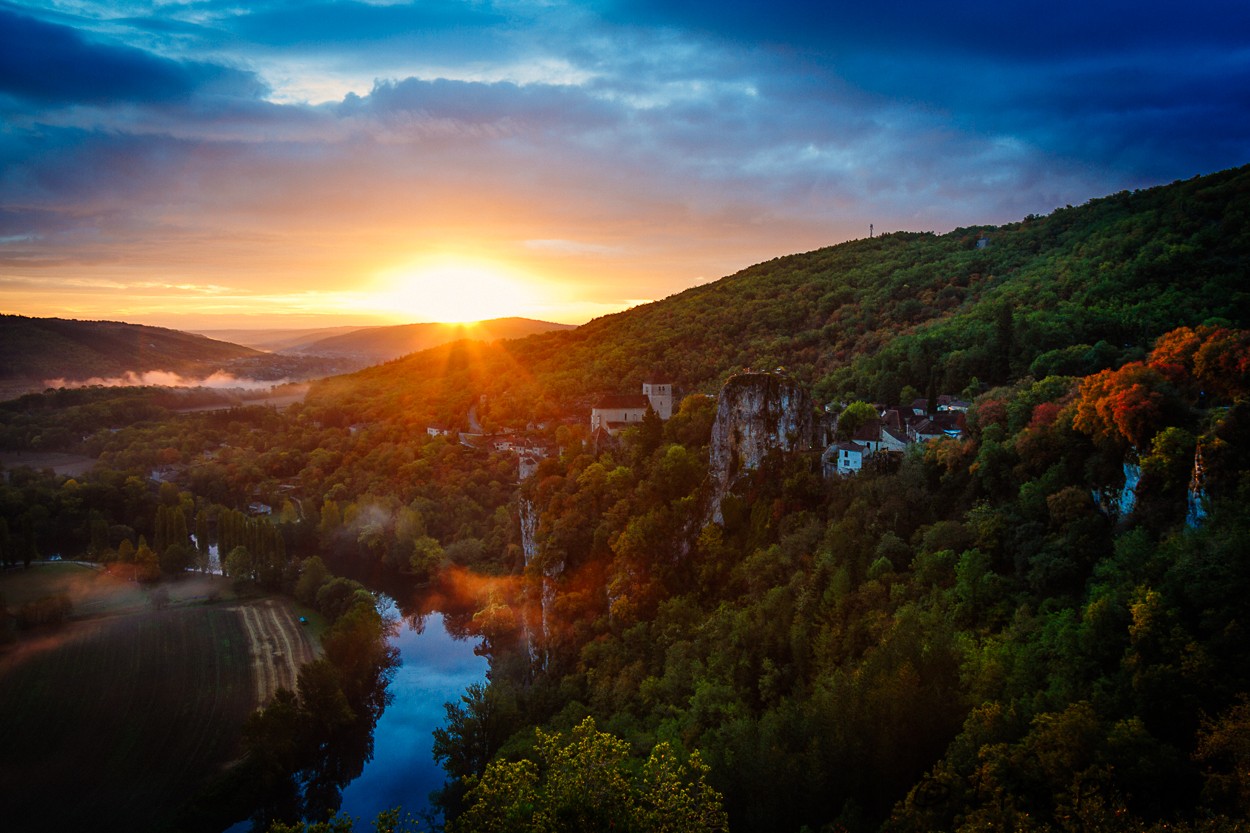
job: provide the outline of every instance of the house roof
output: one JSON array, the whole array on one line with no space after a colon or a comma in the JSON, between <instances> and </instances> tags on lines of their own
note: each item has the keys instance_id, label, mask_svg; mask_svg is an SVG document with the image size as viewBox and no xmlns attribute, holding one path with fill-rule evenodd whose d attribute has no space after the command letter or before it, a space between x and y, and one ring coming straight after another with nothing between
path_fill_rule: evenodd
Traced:
<instances>
[{"instance_id":1,"label":"house roof","mask_svg":"<svg viewBox=\"0 0 1250 833\"><path fill-rule=\"evenodd\" d=\"M882 428L880 420L870 420L858 428L853 434L851 438L855 442L875 441L879 441Z\"/></svg>"},{"instance_id":2,"label":"house roof","mask_svg":"<svg viewBox=\"0 0 1250 833\"><path fill-rule=\"evenodd\" d=\"M865 447L853 442L839 442L834 447L840 451L849 451L863 454L862 453L866 450Z\"/></svg>"},{"instance_id":3,"label":"house roof","mask_svg":"<svg viewBox=\"0 0 1250 833\"><path fill-rule=\"evenodd\" d=\"M918 435L922 434L927 435L939 435L944 433L943 428L933 421L926 418L916 421L913 426L914 430Z\"/></svg>"},{"instance_id":4,"label":"house roof","mask_svg":"<svg viewBox=\"0 0 1250 833\"><path fill-rule=\"evenodd\" d=\"M882 433L883 435L887 435L898 443L907 444L907 439L903 434L891 428L883 428Z\"/></svg>"},{"instance_id":5,"label":"house roof","mask_svg":"<svg viewBox=\"0 0 1250 833\"><path fill-rule=\"evenodd\" d=\"M966 426L966 418L962 412L954 411L945 411L933 415L930 419L934 424L946 430L961 429Z\"/></svg>"},{"instance_id":6,"label":"house roof","mask_svg":"<svg viewBox=\"0 0 1250 833\"><path fill-rule=\"evenodd\" d=\"M593 407L598 410L615 409L646 409L650 403L649 397L641 394L611 394L603 396Z\"/></svg>"}]
</instances>

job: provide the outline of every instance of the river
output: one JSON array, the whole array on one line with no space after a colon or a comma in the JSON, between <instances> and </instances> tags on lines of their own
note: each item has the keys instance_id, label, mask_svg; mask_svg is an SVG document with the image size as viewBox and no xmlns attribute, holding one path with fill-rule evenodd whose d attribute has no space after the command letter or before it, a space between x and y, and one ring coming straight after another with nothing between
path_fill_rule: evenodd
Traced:
<instances>
[{"instance_id":1,"label":"river","mask_svg":"<svg viewBox=\"0 0 1250 833\"><path fill-rule=\"evenodd\" d=\"M402 663L388 688L394 697L378 721L374 734L374 754L359 776L344 788L341 812L357 818L357 831L373 831L372 822L379 812L402 805L406 814L419 815L430 809L429 794L444 785L444 771L432 760L432 731L444 723L444 703L457 700L469 684L485 681L488 659L474 654L475 638L456 638L448 632L442 612L430 612L421 619L401 616L393 599L382 595L380 602L384 615L397 617L397 631L391 641L400 651Z\"/></svg>"},{"instance_id":2,"label":"river","mask_svg":"<svg viewBox=\"0 0 1250 833\"><path fill-rule=\"evenodd\" d=\"M444 724L444 703L457 701L470 684L485 681L489 660L474 653L480 639L463 634L468 611L451 612L432 610L430 594L404 590L399 583L374 576L359 579L376 591L380 612L396 626L389 640L399 650L401 663L387 689L393 697L378 720L373 735L373 753L359 775L342 788L340 813L355 818L354 830L363 833L374 831L373 822L379 812L402 807L401 819L410 816L420 819L432 812L430 793L444 786L444 772L432 757L433 730ZM250 819L229 827L224 833L247 833L256 829ZM409 600L402 605L378 587L383 587ZM449 626L458 617L460 626Z\"/></svg>"}]
</instances>

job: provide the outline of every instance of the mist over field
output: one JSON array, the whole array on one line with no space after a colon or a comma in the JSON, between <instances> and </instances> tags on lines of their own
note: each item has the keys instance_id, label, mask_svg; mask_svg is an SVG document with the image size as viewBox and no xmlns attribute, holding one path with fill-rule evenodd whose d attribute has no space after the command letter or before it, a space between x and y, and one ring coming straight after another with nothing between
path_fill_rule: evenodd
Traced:
<instances>
[{"instance_id":1,"label":"mist over field","mask_svg":"<svg viewBox=\"0 0 1250 833\"><path fill-rule=\"evenodd\" d=\"M188 378L176 373L164 371L131 371L121 375L107 378L95 377L84 379L46 379L43 383L46 388L78 388L99 386L106 387L158 386L163 387L258 390L264 390L291 383L291 379L254 379L236 376L223 372L217 372L203 378Z\"/></svg>"}]
</instances>

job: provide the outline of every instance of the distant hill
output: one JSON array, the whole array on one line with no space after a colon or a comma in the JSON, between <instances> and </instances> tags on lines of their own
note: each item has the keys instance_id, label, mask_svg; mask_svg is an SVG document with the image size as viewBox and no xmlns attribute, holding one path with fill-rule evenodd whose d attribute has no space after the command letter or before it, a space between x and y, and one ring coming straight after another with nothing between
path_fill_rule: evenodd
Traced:
<instances>
[{"instance_id":1,"label":"distant hill","mask_svg":"<svg viewBox=\"0 0 1250 833\"><path fill-rule=\"evenodd\" d=\"M283 350L288 352L356 358L373 363L386 361L461 339L471 339L488 342L503 339L513 339L550 331L575 329L569 325L512 317L472 323L424 323L356 329L352 332L304 342Z\"/></svg>"},{"instance_id":2,"label":"distant hill","mask_svg":"<svg viewBox=\"0 0 1250 833\"><path fill-rule=\"evenodd\" d=\"M363 328L359 326L339 326L335 327L305 328L300 329L282 328L248 328L195 330L199 335L268 352L301 352L309 345L322 339L354 332Z\"/></svg>"},{"instance_id":3,"label":"distant hill","mask_svg":"<svg viewBox=\"0 0 1250 833\"><path fill-rule=\"evenodd\" d=\"M277 356L242 346L171 329L125 323L0 315L0 400L49 387L79 383L112 384L194 385L209 379L218 387L238 382L240 386L324 377L360 366L309 357Z\"/></svg>"},{"instance_id":4,"label":"distant hill","mask_svg":"<svg viewBox=\"0 0 1250 833\"><path fill-rule=\"evenodd\" d=\"M0 352L5 357L0 367L0 379L71 380L75 381L122 376L127 373L162 371L187 376L203 377L223 369L231 362L256 356L256 350L170 329L106 321L85 321L0 315Z\"/></svg>"},{"instance_id":5,"label":"distant hill","mask_svg":"<svg viewBox=\"0 0 1250 833\"><path fill-rule=\"evenodd\" d=\"M715 391L729 374L747 368L771 370L782 367L826 401L852 397L895 403L908 385L923 394L932 385L946 392L985 388L1027 375L1082 375L1143 356L1156 337L1178 326L1223 321L1245 327L1250 313L1250 166L1144 190L1120 193L1003 226L974 226L943 234L896 232L772 260L662 300L594 320L572 331L550 333L472 353L448 346L327 383L321 390L332 397L339 392L381 419L394 409L420 407L453 425L476 395L488 394L502 424L546 419L601 392L634 392L646 377L664 377L686 391ZM407 379L405 390L395 391L395 378Z\"/></svg>"}]
</instances>

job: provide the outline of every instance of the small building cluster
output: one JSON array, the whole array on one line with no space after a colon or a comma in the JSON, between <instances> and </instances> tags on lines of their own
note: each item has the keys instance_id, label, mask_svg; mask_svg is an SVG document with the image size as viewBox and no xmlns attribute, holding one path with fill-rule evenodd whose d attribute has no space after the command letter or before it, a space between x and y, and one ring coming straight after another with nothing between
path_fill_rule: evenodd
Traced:
<instances>
[{"instance_id":1,"label":"small building cluster","mask_svg":"<svg viewBox=\"0 0 1250 833\"><path fill-rule=\"evenodd\" d=\"M602 397L591 409L590 426L592 435L601 430L615 437L621 430L641 423L649 406L663 421L671 418L673 403L673 385L667 382L643 382L641 394L615 394Z\"/></svg>"},{"instance_id":2,"label":"small building cluster","mask_svg":"<svg viewBox=\"0 0 1250 833\"><path fill-rule=\"evenodd\" d=\"M847 440L830 444L822 454L822 472L826 478L856 474L876 455L900 454L910 445L946 437L961 439L966 431L966 412L970 404L948 395L938 397L936 409L930 413L928 399L917 399L908 406L877 406L878 418L859 426Z\"/></svg>"},{"instance_id":3,"label":"small building cluster","mask_svg":"<svg viewBox=\"0 0 1250 833\"><path fill-rule=\"evenodd\" d=\"M591 409L590 420L591 436L597 441L614 437L623 429L641 424L649 408L662 420L670 419L673 411L673 386L670 382L650 381L643 383L641 394L613 394L602 397ZM433 424L426 427L427 434L432 437L442 436L451 438L454 434L460 443L469 447L516 453L518 460L518 480L524 480L537 470L540 462L555 451L546 443L536 439L526 433L509 430L494 434L473 433L456 430L441 424Z\"/></svg>"},{"instance_id":4,"label":"small building cluster","mask_svg":"<svg viewBox=\"0 0 1250 833\"><path fill-rule=\"evenodd\" d=\"M962 439L966 431L966 413L971 404L949 395L941 395L932 410L927 399L917 399L907 406L876 405L877 417L856 428L848 438L828 444L821 456L822 472L826 478L853 475L872 463L903 452L910 446L941 438ZM639 394L610 394L601 397L590 410L591 440L596 445L609 442L623 430L642 424L649 409L665 422L672 416L674 395L671 382L646 381ZM468 433L440 425L429 425L426 430L431 437L454 435L461 444L474 448L516 453L518 460L518 480L524 480L536 472L541 461L555 452L548 444L523 432L510 430L494 434ZM835 435L837 427L836 418L828 434Z\"/></svg>"}]
</instances>

